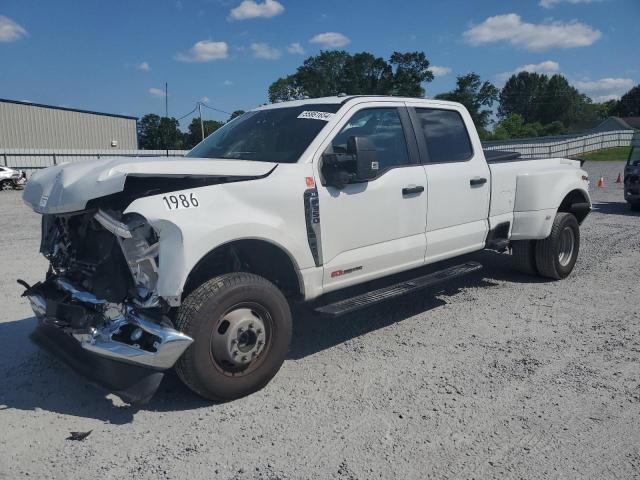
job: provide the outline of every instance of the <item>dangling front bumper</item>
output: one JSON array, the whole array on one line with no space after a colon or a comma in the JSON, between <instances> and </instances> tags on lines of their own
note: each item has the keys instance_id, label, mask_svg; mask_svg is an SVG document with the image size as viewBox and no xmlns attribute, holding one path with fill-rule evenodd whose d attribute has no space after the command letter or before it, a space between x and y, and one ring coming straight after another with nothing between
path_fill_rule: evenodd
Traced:
<instances>
[{"instance_id":1,"label":"dangling front bumper","mask_svg":"<svg viewBox=\"0 0 640 480\"><path fill-rule=\"evenodd\" d=\"M190 337L174 329L166 317L152 317L139 311L132 305L113 305L95 297L92 293L80 290L64 279L58 277L50 279L27 289L23 295L29 299L39 324L30 337L35 343L59 357L82 375L128 402L144 402L149 400L158 387L163 377L163 371L172 367L177 360L193 341Z\"/></svg>"}]
</instances>

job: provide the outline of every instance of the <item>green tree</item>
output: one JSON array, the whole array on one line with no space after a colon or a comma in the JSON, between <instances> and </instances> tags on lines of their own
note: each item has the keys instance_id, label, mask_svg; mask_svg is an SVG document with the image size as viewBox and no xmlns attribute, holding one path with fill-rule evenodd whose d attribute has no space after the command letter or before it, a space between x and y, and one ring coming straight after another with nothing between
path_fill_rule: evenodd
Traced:
<instances>
[{"instance_id":1,"label":"green tree","mask_svg":"<svg viewBox=\"0 0 640 480\"><path fill-rule=\"evenodd\" d=\"M640 84L631 89L621 97L620 101L611 109L611 114L619 117L640 116Z\"/></svg>"},{"instance_id":2,"label":"green tree","mask_svg":"<svg viewBox=\"0 0 640 480\"><path fill-rule=\"evenodd\" d=\"M488 135L486 129L489 123L492 112L491 107L498 99L499 91L494 85L487 81L482 82L479 75L475 73L471 73L457 77L456 87L453 91L436 95L436 99L452 101L461 103L467 108L481 137L485 137Z\"/></svg>"},{"instance_id":3,"label":"green tree","mask_svg":"<svg viewBox=\"0 0 640 480\"><path fill-rule=\"evenodd\" d=\"M298 84L296 76L295 74L282 78L280 78L271 84L268 89L268 97L271 102L280 102L290 100L296 100L304 98L306 94L302 86Z\"/></svg>"},{"instance_id":4,"label":"green tree","mask_svg":"<svg viewBox=\"0 0 640 480\"><path fill-rule=\"evenodd\" d=\"M186 132L183 137L183 149L191 149L202 140L202 132L199 117L194 117L188 127ZM205 138L225 124L222 122L211 120L203 120L202 124Z\"/></svg>"},{"instance_id":5,"label":"green tree","mask_svg":"<svg viewBox=\"0 0 640 480\"><path fill-rule=\"evenodd\" d=\"M270 102L284 101L309 97L314 98L342 94L354 95L358 94L418 96L424 96L423 83L433 81L433 73L428 69L429 62L423 52L412 52L406 53L394 52L388 62L367 52L356 53L352 55L345 51L322 51L318 55L307 58L295 73L279 79L270 85L268 93Z\"/></svg>"},{"instance_id":6,"label":"green tree","mask_svg":"<svg viewBox=\"0 0 640 480\"><path fill-rule=\"evenodd\" d=\"M516 138L529 138L533 137L561 135L566 133L566 129L562 123L557 121L544 125L539 122L525 123L524 118L518 114L509 114L496 124L493 134L488 137L492 140L504 140Z\"/></svg>"},{"instance_id":7,"label":"green tree","mask_svg":"<svg viewBox=\"0 0 640 480\"><path fill-rule=\"evenodd\" d=\"M592 104L595 110L595 115L599 120L603 120L612 116L618 105L619 101L614 99L601 103L596 103Z\"/></svg>"},{"instance_id":8,"label":"green tree","mask_svg":"<svg viewBox=\"0 0 640 480\"><path fill-rule=\"evenodd\" d=\"M583 120L585 105L591 101L584 95L579 93L577 89L570 85L566 78L561 75L553 75L548 81L545 89L542 95L538 100L536 120L543 124L547 124L557 121L562 122L565 126L569 126L575 122Z\"/></svg>"},{"instance_id":9,"label":"green tree","mask_svg":"<svg viewBox=\"0 0 640 480\"><path fill-rule=\"evenodd\" d=\"M244 114L246 112L243 110L236 110L232 112L227 122L229 122L238 117Z\"/></svg>"},{"instance_id":10,"label":"green tree","mask_svg":"<svg viewBox=\"0 0 640 480\"><path fill-rule=\"evenodd\" d=\"M161 117L153 114L144 115L138 124L138 131L139 147L142 149L182 149L183 134L179 129L179 122L174 118Z\"/></svg>"},{"instance_id":11,"label":"green tree","mask_svg":"<svg viewBox=\"0 0 640 480\"><path fill-rule=\"evenodd\" d=\"M528 72L520 72L509 78L500 92L498 114L502 119L509 115L514 114L520 115L523 119L524 123L530 123L538 120L538 108L546 90L549 79L546 75Z\"/></svg>"},{"instance_id":12,"label":"green tree","mask_svg":"<svg viewBox=\"0 0 640 480\"><path fill-rule=\"evenodd\" d=\"M413 52L405 53L395 52L391 55L390 64L395 67L392 90L393 95L416 97L423 97L425 92L421 84L424 82L430 82L434 79L434 75L428 68L430 64L423 52Z\"/></svg>"}]
</instances>

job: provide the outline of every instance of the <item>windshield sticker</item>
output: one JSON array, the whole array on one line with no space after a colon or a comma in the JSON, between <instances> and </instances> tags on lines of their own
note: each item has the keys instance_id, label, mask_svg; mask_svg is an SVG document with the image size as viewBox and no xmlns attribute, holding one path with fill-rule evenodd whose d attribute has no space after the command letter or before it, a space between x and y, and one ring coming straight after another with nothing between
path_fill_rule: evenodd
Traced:
<instances>
[{"instance_id":1,"label":"windshield sticker","mask_svg":"<svg viewBox=\"0 0 640 480\"><path fill-rule=\"evenodd\" d=\"M318 111L302 111L297 118L313 119L317 120L328 121L334 117L334 113Z\"/></svg>"}]
</instances>

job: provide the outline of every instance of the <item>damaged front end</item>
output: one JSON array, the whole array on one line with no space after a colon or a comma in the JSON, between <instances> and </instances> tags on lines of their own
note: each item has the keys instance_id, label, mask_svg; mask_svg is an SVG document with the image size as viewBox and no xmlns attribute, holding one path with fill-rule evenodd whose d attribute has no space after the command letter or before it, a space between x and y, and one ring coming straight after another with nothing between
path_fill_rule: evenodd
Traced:
<instances>
[{"instance_id":1,"label":"damaged front end","mask_svg":"<svg viewBox=\"0 0 640 480\"><path fill-rule=\"evenodd\" d=\"M162 378L164 370L171 368L193 340L175 329L169 317L170 307L157 294L159 240L154 230L142 215L132 213L121 215L117 212L98 209L68 214L43 215L41 253L51 262L46 280L28 288L24 294L30 301L39 323L32 337L37 343L60 356L87 377L128 401L146 401L153 395Z\"/></svg>"}]
</instances>

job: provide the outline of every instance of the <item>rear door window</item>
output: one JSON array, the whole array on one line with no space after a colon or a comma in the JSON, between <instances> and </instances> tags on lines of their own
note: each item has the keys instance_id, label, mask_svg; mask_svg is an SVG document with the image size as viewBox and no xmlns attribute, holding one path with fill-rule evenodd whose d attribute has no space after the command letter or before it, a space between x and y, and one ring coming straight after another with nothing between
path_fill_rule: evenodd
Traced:
<instances>
[{"instance_id":1,"label":"rear door window","mask_svg":"<svg viewBox=\"0 0 640 480\"><path fill-rule=\"evenodd\" d=\"M430 162L459 162L469 160L473 154L473 150L466 126L461 116L457 111L451 110L424 108L414 108L419 124L418 126L424 137Z\"/></svg>"}]
</instances>

